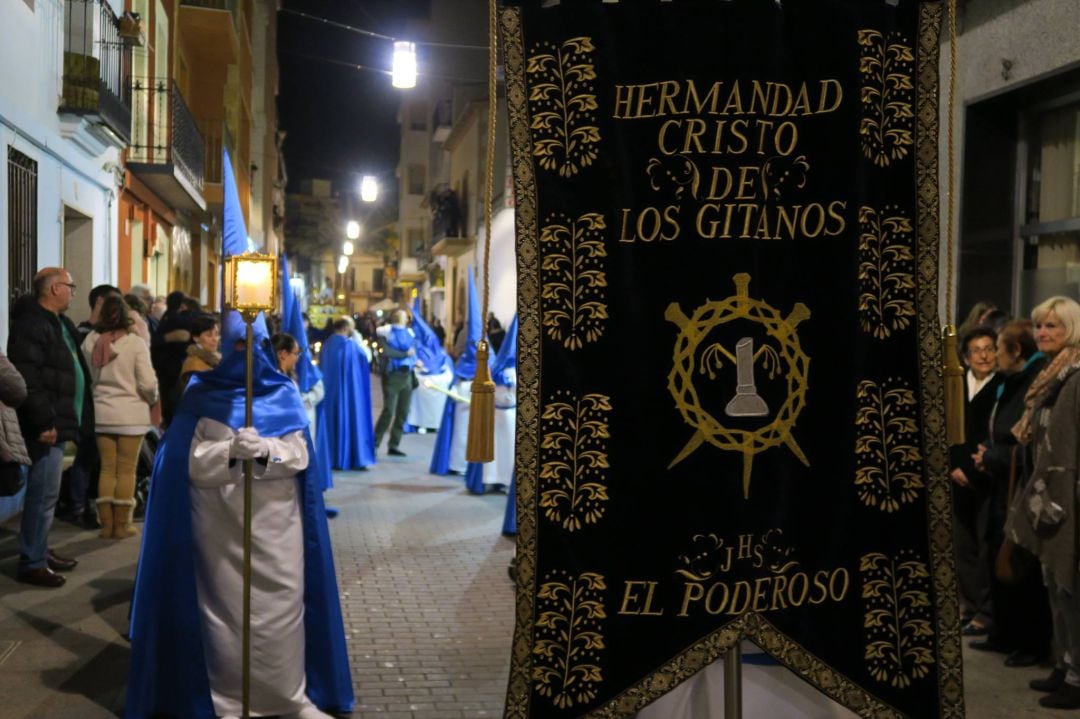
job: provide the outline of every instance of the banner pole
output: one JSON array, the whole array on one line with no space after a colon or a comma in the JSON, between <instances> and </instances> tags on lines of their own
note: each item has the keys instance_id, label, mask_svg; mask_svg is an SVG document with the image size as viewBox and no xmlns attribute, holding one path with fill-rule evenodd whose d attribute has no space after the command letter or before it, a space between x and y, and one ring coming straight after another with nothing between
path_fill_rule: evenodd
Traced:
<instances>
[{"instance_id":1,"label":"banner pole","mask_svg":"<svg viewBox=\"0 0 1080 719\"><path fill-rule=\"evenodd\" d=\"M741 644L737 642L725 653L724 664L724 719L742 719L741 669L742 665Z\"/></svg>"}]
</instances>

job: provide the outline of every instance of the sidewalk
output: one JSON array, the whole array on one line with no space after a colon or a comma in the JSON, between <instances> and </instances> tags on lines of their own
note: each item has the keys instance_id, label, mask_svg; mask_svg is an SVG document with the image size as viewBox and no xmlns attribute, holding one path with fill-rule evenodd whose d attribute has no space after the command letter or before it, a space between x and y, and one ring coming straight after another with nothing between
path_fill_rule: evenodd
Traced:
<instances>
[{"instance_id":1,"label":"sidewalk","mask_svg":"<svg viewBox=\"0 0 1080 719\"><path fill-rule=\"evenodd\" d=\"M512 587L505 571L514 546L500 534L505 499L504 495L468 496L459 477L438 478L426 474L434 435L411 435L401 443L409 457L387 458L380 453L379 464L367 472L338 473L326 501L342 510L330 523L354 680L359 702L356 716L366 719L446 719L470 717L501 717L509 662L513 615ZM61 521L54 526L51 543L63 554L79 557L80 565L60 590L31 589L14 582L16 547L12 521L0 530L0 716L4 719L103 719L116 716L122 707L129 652L123 637L139 542L135 541L106 542ZM976 719L1022 719L1071 715L1042 709L1025 683L1046 671L1006 669L1001 663L1002 655L965 651L967 716Z\"/></svg>"}]
</instances>

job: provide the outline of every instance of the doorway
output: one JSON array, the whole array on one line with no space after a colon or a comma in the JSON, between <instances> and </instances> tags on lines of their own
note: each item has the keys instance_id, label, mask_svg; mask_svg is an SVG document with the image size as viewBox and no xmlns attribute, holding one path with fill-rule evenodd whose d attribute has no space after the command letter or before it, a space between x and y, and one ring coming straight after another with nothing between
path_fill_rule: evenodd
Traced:
<instances>
[{"instance_id":1,"label":"doorway","mask_svg":"<svg viewBox=\"0 0 1080 719\"><path fill-rule=\"evenodd\" d=\"M93 222L92 218L65 204L64 211L62 256L64 268L71 274L73 283L77 285L77 289L66 315L77 324L89 319L91 309L85 299L93 285Z\"/></svg>"}]
</instances>

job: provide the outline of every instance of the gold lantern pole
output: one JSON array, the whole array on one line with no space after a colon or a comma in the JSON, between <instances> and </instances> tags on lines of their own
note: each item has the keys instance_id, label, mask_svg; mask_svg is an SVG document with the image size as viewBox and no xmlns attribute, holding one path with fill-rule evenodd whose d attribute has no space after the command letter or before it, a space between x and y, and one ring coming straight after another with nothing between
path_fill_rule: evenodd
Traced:
<instances>
[{"instance_id":1,"label":"gold lantern pole","mask_svg":"<svg viewBox=\"0 0 1080 719\"><path fill-rule=\"evenodd\" d=\"M226 307L239 312L245 324L245 413L244 426L252 426L253 418L254 323L260 312L269 311L276 306L277 258L272 255L246 254L226 257L224 274ZM242 679L242 716L247 719L250 715L251 617L251 585L253 461L248 459L243 461L244 485L243 570Z\"/></svg>"}]
</instances>

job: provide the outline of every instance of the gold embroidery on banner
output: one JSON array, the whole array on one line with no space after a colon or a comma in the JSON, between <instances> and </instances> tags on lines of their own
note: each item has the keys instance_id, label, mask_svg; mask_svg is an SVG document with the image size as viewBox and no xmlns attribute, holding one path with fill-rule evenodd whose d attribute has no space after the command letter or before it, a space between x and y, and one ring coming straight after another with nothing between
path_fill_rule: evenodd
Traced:
<instances>
[{"instance_id":1,"label":"gold embroidery on banner","mask_svg":"<svg viewBox=\"0 0 1080 719\"><path fill-rule=\"evenodd\" d=\"M860 284L859 307L860 323L864 331L884 340L894 332L908 327L916 313L914 303L914 254L911 235L913 228L911 220L899 213L899 208L887 208L884 214L865 206L860 208L859 267L858 276Z\"/></svg>"},{"instance_id":2,"label":"gold embroidery on banner","mask_svg":"<svg viewBox=\"0 0 1080 719\"><path fill-rule=\"evenodd\" d=\"M536 184L529 128L523 34L520 8L506 8L501 13L504 55L506 66L506 91L514 180L519 331L518 362L518 402L515 461L518 527L516 568L517 578L513 654L506 696L506 718L523 719L527 718L532 684L533 655L531 651L535 627L537 541L536 488L538 459L541 367L540 356L541 339L539 251Z\"/></svg>"},{"instance_id":3,"label":"gold embroidery on banner","mask_svg":"<svg viewBox=\"0 0 1080 719\"><path fill-rule=\"evenodd\" d=\"M585 715L585 719L621 719L632 715L724 655L727 650L743 639L751 640L794 672L811 682L833 699L862 717L878 719L904 719L905 715L831 667L811 652L785 635L760 614L751 612L742 615L688 647L639 682Z\"/></svg>"},{"instance_id":4,"label":"gold embroidery on banner","mask_svg":"<svg viewBox=\"0 0 1080 719\"><path fill-rule=\"evenodd\" d=\"M902 550L895 559L880 553L869 553L860 559L860 571L863 577L862 597L866 606L864 626L867 637L865 657L871 674L878 681L897 688L906 688L915 680L927 676L934 661L933 642L932 609L929 596L930 575L926 563L918 560L911 550Z\"/></svg>"},{"instance_id":5,"label":"gold embroidery on banner","mask_svg":"<svg viewBox=\"0 0 1080 719\"><path fill-rule=\"evenodd\" d=\"M539 601L539 617L536 622L537 636L532 652L536 660L532 675L539 694L548 698L561 709L590 702L597 696L597 685L603 681L600 657L605 646L602 631L602 620L607 617L603 602L603 591L607 588L603 575L586 572L571 580L566 572L555 572L541 585L537 596Z\"/></svg>"},{"instance_id":6,"label":"gold embroidery on banner","mask_svg":"<svg viewBox=\"0 0 1080 719\"><path fill-rule=\"evenodd\" d=\"M868 506L890 513L917 500L924 485L920 471L921 455L918 444L917 402L914 391L902 384L892 383L878 384L868 379L859 383L857 390L856 440L855 451L857 465L855 481L859 498Z\"/></svg>"},{"instance_id":7,"label":"gold embroidery on banner","mask_svg":"<svg viewBox=\"0 0 1080 719\"><path fill-rule=\"evenodd\" d=\"M604 241L605 217L598 213L585 213L573 221L563 215L553 215L540 234L540 244L545 251L541 268L544 280L541 298L544 305L543 322L549 336L571 350L580 349L585 343L594 342L601 336L608 313L607 305L603 300L607 281L603 263L607 255Z\"/></svg>"},{"instance_id":8,"label":"gold embroidery on banner","mask_svg":"<svg viewBox=\"0 0 1080 719\"><path fill-rule=\"evenodd\" d=\"M898 33L889 33L888 40L882 32L870 28L858 31L858 43L863 48L860 61L862 118L860 124L860 133L864 155L878 165L883 167L906 156L914 142L912 128L914 89L912 71L915 57L910 46L898 41L903 39Z\"/></svg>"},{"instance_id":9,"label":"gold embroidery on banner","mask_svg":"<svg viewBox=\"0 0 1080 719\"><path fill-rule=\"evenodd\" d=\"M940 30L946 10L942 2L919 2L919 34L917 59L918 101L915 156L917 196L916 207L918 275L917 279L920 392L927 490L928 531L933 578L936 627L936 664L940 719L961 719L965 716L960 635L952 534L951 481L947 478L948 456L944 438L944 416L938 295L940 229L939 224L938 147L939 113L938 109Z\"/></svg>"},{"instance_id":10,"label":"gold embroidery on banner","mask_svg":"<svg viewBox=\"0 0 1080 719\"><path fill-rule=\"evenodd\" d=\"M594 524L603 516L607 500L606 471L610 467L606 448L610 437L607 415L612 409L608 396L592 393L580 398L573 398L569 392L560 392L543 408L542 421L541 461L539 485L545 488L540 494L539 505L546 517L571 532L582 528L583 524Z\"/></svg>"},{"instance_id":11,"label":"gold embroidery on banner","mask_svg":"<svg viewBox=\"0 0 1080 719\"><path fill-rule=\"evenodd\" d=\"M810 309L798 302L786 318L766 302L749 297L750 275L740 272L733 277L736 294L721 301L708 301L687 317L676 302L668 306L664 317L679 327L668 386L677 408L686 423L696 432L671 463L669 469L682 461L706 442L722 450L742 452L743 456L743 493L748 498L753 457L758 453L783 444L807 467L810 463L792 435L793 428L805 404L808 385L809 358L802 349L796 329L799 323L810 317ZM734 320L743 320L762 325L765 337L756 338L761 344L757 354L752 354L744 360L752 366L762 354L766 357L763 363L772 376L776 376L780 362L786 367L787 398L770 422L755 431L725 426L702 407L693 378L698 347L714 328ZM714 371L726 356L734 365L738 359L719 344L706 347L698 372L716 376ZM734 398L727 411L728 416L770 416L771 410L758 398L758 406L744 413L733 410ZM741 382L736 397L747 394ZM755 338L743 338L740 345Z\"/></svg>"},{"instance_id":12,"label":"gold embroidery on banner","mask_svg":"<svg viewBox=\"0 0 1080 719\"><path fill-rule=\"evenodd\" d=\"M596 73L591 54L595 49L590 37L577 37L565 41L557 47L546 41L529 57L526 71L531 82L528 96L531 113L530 127L534 134L533 152L542 168L557 171L561 177L571 177L596 160L600 138L599 128L594 124L598 107L595 89Z\"/></svg>"}]
</instances>

